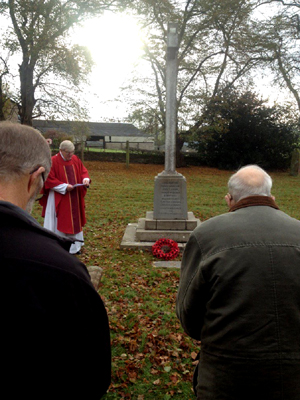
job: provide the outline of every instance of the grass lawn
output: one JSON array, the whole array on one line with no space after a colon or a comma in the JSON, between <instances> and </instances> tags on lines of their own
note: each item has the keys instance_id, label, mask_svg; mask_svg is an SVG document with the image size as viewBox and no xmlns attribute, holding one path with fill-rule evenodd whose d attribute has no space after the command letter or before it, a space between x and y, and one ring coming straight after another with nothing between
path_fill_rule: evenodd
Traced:
<instances>
[{"instance_id":1,"label":"grass lawn","mask_svg":"<svg viewBox=\"0 0 300 400\"><path fill-rule=\"evenodd\" d=\"M92 181L86 200L87 224L84 229L85 245L81 259L87 265L95 265L103 268L104 274L99 292L106 306L110 321L111 333L113 370L111 387L104 399L166 400L171 399L184 400L193 399L192 380L195 357L200 345L185 335L175 315L175 300L179 279L179 271L175 269L158 269L153 266L155 259L150 252L144 252L137 250L121 250L119 246L127 223L134 223L153 209L154 177L163 170L163 166L132 164L127 169L124 163L86 162ZM227 181L232 172L200 167L190 167L177 170L187 178L188 210L194 212L195 216L203 220L228 211L224 199ZM300 219L300 177L293 177L283 172L270 173L274 181L273 193L280 208L295 218ZM90 349L97 352L97 339L91 331ZM35 207L33 214L42 224L39 205ZM91 364L81 368L94 368ZM102 361L95 359L95 363ZM96 381L89 384L96 385Z\"/></svg>"}]
</instances>

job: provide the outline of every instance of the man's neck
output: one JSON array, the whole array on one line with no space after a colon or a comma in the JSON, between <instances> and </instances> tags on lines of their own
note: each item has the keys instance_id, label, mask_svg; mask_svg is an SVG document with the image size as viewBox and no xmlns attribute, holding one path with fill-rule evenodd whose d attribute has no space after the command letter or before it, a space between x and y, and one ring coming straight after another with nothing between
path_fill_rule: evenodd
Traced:
<instances>
[{"instance_id":1,"label":"man's neck","mask_svg":"<svg viewBox=\"0 0 300 400\"><path fill-rule=\"evenodd\" d=\"M9 202L25 210L28 200L26 196L27 181L25 177L14 182L10 182L5 180L1 180L0 185L0 199L3 201Z\"/></svg>"},{"instance_id":2,"label":"man's neck","mask_svg":"<svg viewBox=\"0 0 300 400\"><path fill-rule=\"evenodd\" d=\"M26 208L26 201L21 197L20 197L19 193L14 193L9 191L4 195L5 194L0 195L0 201L5 201L13 204L23 209L24 211Z\"/></svg>"}]
</instances>

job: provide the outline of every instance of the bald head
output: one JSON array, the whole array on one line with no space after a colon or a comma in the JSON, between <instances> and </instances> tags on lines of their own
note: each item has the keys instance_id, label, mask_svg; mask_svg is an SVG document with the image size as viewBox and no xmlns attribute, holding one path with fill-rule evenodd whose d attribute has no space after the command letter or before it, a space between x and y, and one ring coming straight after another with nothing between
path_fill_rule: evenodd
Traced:
<instances>
[{"instance_id":1,"label":"bald head","mask_svg":"<svg viewBox=\"0 0 300 400\"><path fill-rule=\"evenodd\" d=\"M246 197L255 195L266 196L271 196L272 180L271 178L263 169L256 165L250 165L243 167L239 170L229 179L228 186L229 192L235 202L236 202Z\"/></svg>"},{"instance_id":2,"label":"bald head","mask_svg":"<svg viewBox=\"0 0 300 400\"><path fill-rule=\"evenodd\" d=\"M40 166L44 167L45 171L44 176L46 180L51 167L51 154L48 144L39 131L29 126L3 121L5 122L0 122L0 180L7 179L11 180L12 178L16 179L25 174Z\"/></svg>"},{"instance_id":3,"label":"bald head","mask_svg":"<svg viewBox=\"0 0 300 400\"><path fill-rule=\"evenodd\" d=\"M30 212L36 197L43 185L43 181L47 178L51 167L51 155L48 143L39 132L31 127L15 123L7 122L0 122L0 198Z\"/></svg>"}]
</instances>

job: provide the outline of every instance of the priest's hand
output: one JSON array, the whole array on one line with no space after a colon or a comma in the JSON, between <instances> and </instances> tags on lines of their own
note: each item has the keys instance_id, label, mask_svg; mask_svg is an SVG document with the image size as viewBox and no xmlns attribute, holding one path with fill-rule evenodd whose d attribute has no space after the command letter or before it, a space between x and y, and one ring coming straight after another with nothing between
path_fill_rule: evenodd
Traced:
<instances>
[{"instance_id":1,"label":"priest's hand","mask_svg":"<svg viewBox=\"0 0 300 400\"><path fill-rule=\"evenodd\" d=\"M67 189L66 188L67 192L68 192L72 191L74 188L72 185L68 184Z\"/></svg>"},{"instance_id":2,"label":"priest's hand","mask_svg":"<svg viewBox=\"0 0 300 400\"><path fill-rule=\"evenodd\" d=\"M88 178L84 178L83 180L83 184L87 187L89 187L90 181L90 179Z\"/></svg>"}]
</instances>

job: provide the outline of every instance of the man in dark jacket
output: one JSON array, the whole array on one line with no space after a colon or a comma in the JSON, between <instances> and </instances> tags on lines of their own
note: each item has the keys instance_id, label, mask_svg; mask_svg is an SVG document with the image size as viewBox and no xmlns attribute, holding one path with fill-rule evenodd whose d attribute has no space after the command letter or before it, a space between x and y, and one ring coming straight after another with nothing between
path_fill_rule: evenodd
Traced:
<instances>
[{"instance_id":1,"label":"man in dark jacket","mask_svg":"<svg viewBox=\"0 0 300 400\"><path fill-rule=\"evenodd\" d=\"M71 243L42 228L28 213L50 170L51 162L49 146L40 133L32 128L18 124L0 123L0 258L2 285L1 289L2 301L1 311L2 343L1 356L2 374L1 386L3 394L9 399L87 399L101 399L110 385L111 367L110 338L107 314L102 301L92 284L86 267L74 256L68 253Z\"/></svg>"},{"instance_id":2,"label":"man in dark jacket","mask_svg":"<svg viewBox=\"0 0 300 400\"><path fill-rule=\"evenodd\" d=\"M193 338L201 341L200 361L197 369L195 390L198 399L247 400L259 398L274 400L300 400L300 222L279 210L271 194L272 180L266 172L257 166L246 166L231 177L228 184L229 190L226 200L230 208L230 213L215 217L202 223L192 234L186 246L182 262L181 275L176 307L177 314L186 333Z\"/></svg>"}]
</instances>

